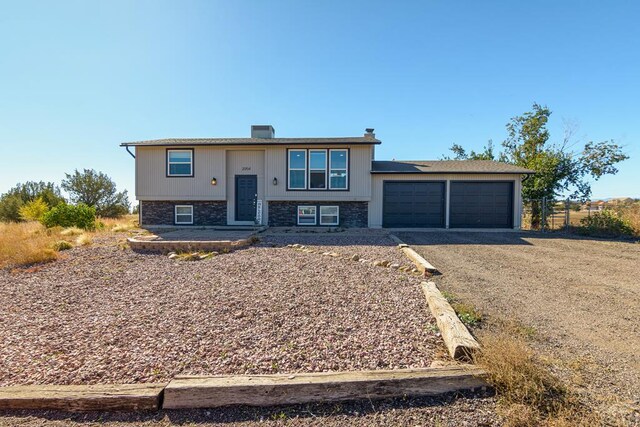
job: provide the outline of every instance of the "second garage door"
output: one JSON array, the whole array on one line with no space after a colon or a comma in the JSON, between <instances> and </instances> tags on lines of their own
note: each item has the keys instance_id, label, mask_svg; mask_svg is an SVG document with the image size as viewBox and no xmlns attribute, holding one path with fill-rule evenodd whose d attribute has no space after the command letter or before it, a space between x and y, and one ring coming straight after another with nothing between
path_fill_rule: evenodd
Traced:
<instances>
[{"instance_id":1,"label":"second garage door","mask_svg":"<svg viewBox=\"0 0 640 427\"><path fill-rule=\"evenodd\" d=\"M450 228L513 228L513 182L503 182L451 181L450 186Z\"/></svg>"},{"instance_id":2,"label":"second garage door","mask_svg":"<svg viewBox=\"0 0 640 427\"><path fill-rule=\"evenodd\" d=\"M426 182L412 181L385 181L383 188L383 227L444 227L444 221L445 183L437 181Z\"/></svg>"}]
</instances>

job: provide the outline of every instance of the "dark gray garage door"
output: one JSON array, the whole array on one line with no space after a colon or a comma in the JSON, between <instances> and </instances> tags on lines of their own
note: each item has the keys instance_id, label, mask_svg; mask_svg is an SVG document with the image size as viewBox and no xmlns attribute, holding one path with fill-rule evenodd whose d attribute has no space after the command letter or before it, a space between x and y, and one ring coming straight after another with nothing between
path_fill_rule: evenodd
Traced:
<instances>
[{"instance_id":1,"label":"dark gray garage door","mask_svg":"<svg viewBox=\"0 0 640 427\"><path fill-rule=\"evenodd\" d=\"M386 181L383 187L383 227L444 227L444 204L445 186L444 182Z\"/></svg>"},{"instance_id":2,"label":"dark gray garage door","mask_svg":"<svg viewBox=\"0 0 640 427\"><path fill-rule=\"evenodd\" d=\"M462 181L451 181L450 186L450 228L513 228L513 182L484 182Z\"/></svg>"}]
</instances>

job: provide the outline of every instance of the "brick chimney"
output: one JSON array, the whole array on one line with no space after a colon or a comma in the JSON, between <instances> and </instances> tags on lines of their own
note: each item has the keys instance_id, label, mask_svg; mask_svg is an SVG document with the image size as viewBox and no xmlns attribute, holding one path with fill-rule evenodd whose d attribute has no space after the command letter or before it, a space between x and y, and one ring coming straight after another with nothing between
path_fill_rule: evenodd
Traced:
<instances>
[{"instance_id":1,"label":"brick chimney","mask_svg":"<svg viewBox=\"0 0 640 427\"><path fill-rule=\"evenodd\" d=\"M366 128L365 131L364 137L368 139L375 139L375 137L374 128Z\"/></svg>"},{"instance_id":2,"label":"brick chimney","mask_svg":"<svg viewBox=\"0 0 640 427\"><path fill-rule=\"evenodd\" d=\"M275 131L272 125L251 125L251 138L259 138L270 139L275 137Z\"/></svg>"}]
</instances>

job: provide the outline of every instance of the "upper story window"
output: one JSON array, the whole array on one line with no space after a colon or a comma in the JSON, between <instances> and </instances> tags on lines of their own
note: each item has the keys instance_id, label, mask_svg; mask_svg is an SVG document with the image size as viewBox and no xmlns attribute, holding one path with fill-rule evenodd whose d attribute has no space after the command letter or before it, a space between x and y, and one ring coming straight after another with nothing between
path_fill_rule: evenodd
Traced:
<instances>
[{"instance_id":1,"label":"upper story window","mask_svg":"<svg viewBox=\"0 0 640 427\"><path fill-rule=\"evenodd\" d=\"M171 150L167 150L167 177L193 177L193 149L173 149Z\"/></svg>"},{"instance_id":2,"label":"upper story window","mask_svg":"<svg viewBox=\"0 0 640 427\"><path fill-rule=\"evenodd\" d=\"M309 189L326 189L327 183L327 150L309 150Z\"/></svg>"},{"instance_id":3,"label":"upper story window","mask_svg":"<svg viewBox=\"0 0 640 427\"><path fill-rule=\"evenodd\" d=\"M348 158L349 153L348 149L288 149L288 178L287 189L292 190L348 190L348 167L349 163Z\"/></svg>"},{"instance_id":4,"label":"upper story window","mask_svg":"<svg viewBox=\"0 0 640 427\"><path fill-rule=\"evenodd\" d=\"M306 189L306 179L307 163L306 158L307 150L291 150L287 153L289 157L288 162L288 189Z\"/></svg>"},{"instance_id":5,"label":"upper story window","mask_svg":"<svg viewBox=\"0 0 640 427\"><path fill-rule=\"evenodd\" d=\"M348 151L343 149L332 149L330 152L330 181L329 185L330 189L347 189L348 163Z\"/></svg>"}]
</instances>

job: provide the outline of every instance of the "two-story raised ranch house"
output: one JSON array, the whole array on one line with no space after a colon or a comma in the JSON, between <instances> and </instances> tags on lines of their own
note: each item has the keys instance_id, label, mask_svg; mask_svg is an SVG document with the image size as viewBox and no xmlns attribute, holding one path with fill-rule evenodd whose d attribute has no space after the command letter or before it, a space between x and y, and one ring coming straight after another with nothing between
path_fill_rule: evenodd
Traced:
<instances>
[{"instance_id":1,"label":"two-story raised ranch house","mask_svg":"<svg viewBox=\"0 0 640 427\"><path fill-rule=\"evenodd\" d=\"M521 213L521 179L532 171L511 165L492 161L375 161L375 146L381 143L370 129L361 137L327 138L276 138L273 126L252 126L250 138L167 139L122 143L128 149L135 146L136 196L140 203L140 219L143 226L191 225L198 226L246 225L293 226L396 227L468 228L519 228Z\"/></svg>"}]
</instances>

